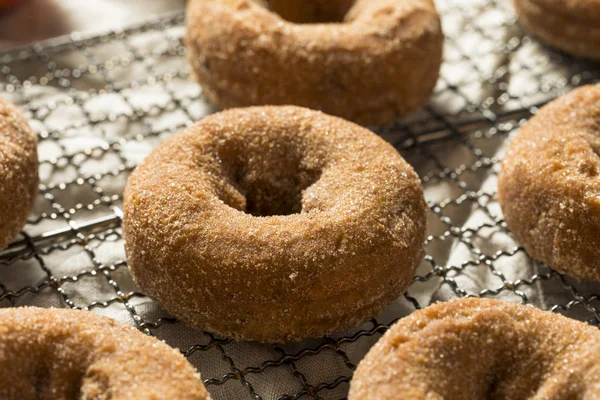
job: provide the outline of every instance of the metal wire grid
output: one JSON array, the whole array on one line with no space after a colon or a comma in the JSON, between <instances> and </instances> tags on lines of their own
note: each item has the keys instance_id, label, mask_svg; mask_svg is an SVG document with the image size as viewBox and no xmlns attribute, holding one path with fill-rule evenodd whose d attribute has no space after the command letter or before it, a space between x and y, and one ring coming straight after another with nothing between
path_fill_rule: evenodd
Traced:
<instances>
[{"instance_id":1,"label":"metal wire grid","mask_svg":"<svg viewBox=\"0 0 600 400\"><path fill-rule=\"evenodd\" d=\"M81 308L108 315L177 346L200 371L214 399L345 399L352 372L366 351L394 321L439 298L466 296L496 297L532 304L600 325L598 287L590 283L575 283L551 270L531 262L506 229L496 200L495 179L506 138L544 103L575 86L599 80L600 67L551 51L523 33L507 3L490 0L438 1L438 5L447 37L442 75L431 101L422 111L377 131L395 145L420 174L431 211L425 259L406 294L385 313L349 332L326 338L284 345L238 343L193 330L169 317L135 287L127 270L120 229L122 192L127 176L152 148L166 137L214 110L202 97L201 89L189 80L181 39L184 31L182 14L166 16L125 30L87 38L74 36L61 43L42 44L0 55L0 95L19 105L27 114L39 136L41 185L35 209L20 237L0 257L0 306L36 305ZM486 278L472 285L465 278L476 274ZM526 263L530 268L512 269L516 263Z\"/></svg>"}]
</instances>

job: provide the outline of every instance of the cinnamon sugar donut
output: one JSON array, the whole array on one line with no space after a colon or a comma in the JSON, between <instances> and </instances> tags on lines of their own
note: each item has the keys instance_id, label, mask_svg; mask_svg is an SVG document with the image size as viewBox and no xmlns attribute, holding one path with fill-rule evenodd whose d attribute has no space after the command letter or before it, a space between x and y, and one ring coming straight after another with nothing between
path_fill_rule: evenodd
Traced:
<instances>
[{"instance_id":1,"label":"cinnamon sugar donut","mask_svg":"<svg viewBox=\"0 0 600 400\"><path fill-rule=\"evenodd\" d=\"M268 104L282 105L293 104L316 109L361 123L381 124L390 122L399 115L411 112L424 104L436 83L442 59L443 39L439 16L432 0L231 0L190 0L188 4L186 17L187 25L186 47L195 78L202 86L205 94L216 105L224 108Z\"/></svg>"},{"instance_id":2,"label":"cinnamon sugar donut","mask_svg":"<svg viewBox=\"0 0 600 400\"><path fill-rule=\"evenodd\" d=\"M158 146L130 176L124 195L124 235L129 266L138 285L172 314L193 326L233 338L274 342L318 336L353 326L380 312L405 290L423 256L426 206L418 177L392 146L371 132L355 124L311 110L292 106L270 106L228 110L208 117Z\"/></svg>"},{"instance_id":3,"label":"cinnamon sugar donut","mask_svg":"<svg viewBox=\"0 0 600 400\"><path fill-rule=\"evenodd\" d=\"M545 106L532 118L510 142L502 167L498 184L499 201L508 227L530 255L559 271L580 279L600 280L600 85L581 87Z\"/></svg>"},{"instance_id":4,"label":"cinnamon sugar donut","mask_svg":"<svg viewBox=\"0 0 600 400\"><path fill-rule=\"evenodd\" d=\"M549 45L575 55L593 59L600 59L600 0L513 0L521 23L526 29L540 38Z\"/></svg>"},{"instance_id":5,"label":"cinnamon sugar donut","mask_svg":"<svg viewBox=\"0 0 600 400\"><path fill-rule=\"evenodd\" d=\"M175 399L182 400L210 400L208 395L196 371L179 352L163 343L132 328L89 312L66 309L27 308L0 308L0 398L7 400L102 399L121 400L131 399L142 400Z\"/></svg>"},{"instance_id":6,"label":"cinnamon sugar donut","mask_svg":"<svg viewBox=\"0 0 600 400\"><path fill-rule=\"evenodd\" d=\"M38 172L37 139L26 119L17 108L0 98L0 250L4 249L24 225L33 205L39 183Z\"/></svg>"},{"instance_id":7,"label":"cinnamon sugar donut","mask_svg":"<svg viewBox=\"0 0 600 400\"><path fill-rule=\"evenodd\" d=\"M600 399L600 332L597 328L563 316L529 306L486 299L467 298L433 305L413 313L390 328L360 363L351 382L349 400L397 400L475 400L486 399L509 400L537 400Z\"/></svg>"}]
</instances>

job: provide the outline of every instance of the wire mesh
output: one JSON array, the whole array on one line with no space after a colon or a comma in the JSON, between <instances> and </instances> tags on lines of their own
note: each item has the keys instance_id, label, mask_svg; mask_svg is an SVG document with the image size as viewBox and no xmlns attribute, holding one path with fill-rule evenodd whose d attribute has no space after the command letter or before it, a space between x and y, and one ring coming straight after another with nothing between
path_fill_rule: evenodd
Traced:
<instances>
[{"instance_id":1,"label":"wire mesh","mask_svg":"<svg viewBox=\"0 0 600 400\"><path fill-rule=\"evenodd\" d=\"M434 95L422 110L376 132L394 144L420 175L430 208L425 258L406 294L383 314L350 331L329 337L283 345L238 343L189 328L170 317L136 288L127 269L120 228L122 192L129 173L160 141L214 110L202 97L202 89L189 79L182 38L184 31L182 14L163 16L135 27L91 37L72 36L59 42L39 44L0 55L0 95L23 108L39 138L41 184L34 211L20 236L0 257L0 306L33 305L80 308L110 316L160 338L180 349L200 371L213 399L345 399L353 370L367 350L394 321L438 299L467 296L484 296L531 304L599 325L599 286L586 282L577 283L529 259L507 230L496 197L495 181L506 140L538 107L575 86L599 80L600 68L544 47L521 30L509 5L491 0L437 1L446 34L445 61Z\"/></svg>"}]
</instances>

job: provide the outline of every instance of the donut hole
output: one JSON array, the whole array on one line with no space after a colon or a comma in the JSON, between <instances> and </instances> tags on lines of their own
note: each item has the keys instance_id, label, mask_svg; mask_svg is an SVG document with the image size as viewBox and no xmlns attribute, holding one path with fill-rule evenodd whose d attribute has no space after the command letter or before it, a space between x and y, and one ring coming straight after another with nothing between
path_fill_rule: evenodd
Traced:
<instances>
[{"instance_id":1,"label":"donut hole","mask_svg":"<svg viewBox=\"0 0 600 400\"><path fill-rule=\"evenodd\" d=\"M302 196L303 191L319 180L322 171L320 167L308 167L303 153L295 143L278 143L274 147L267 149L249 144L244 148L235 143L223 147L219 153L222 167L224 171L229 189L221 192L221 200L230 207L254 216L282 216L296 214L303 212Z\"/></svg>"},{"instance_id":2,"label":"donut hole","mask_svg":"<svg viewBox=\"0 0 600 400\"><path fill-rule=\"evenodd\" d=\"M266 0L267 7L287 21L299 24L324 23L339 23L344 22L346 15L357 0Z\"/></svg>"}]
</instances>

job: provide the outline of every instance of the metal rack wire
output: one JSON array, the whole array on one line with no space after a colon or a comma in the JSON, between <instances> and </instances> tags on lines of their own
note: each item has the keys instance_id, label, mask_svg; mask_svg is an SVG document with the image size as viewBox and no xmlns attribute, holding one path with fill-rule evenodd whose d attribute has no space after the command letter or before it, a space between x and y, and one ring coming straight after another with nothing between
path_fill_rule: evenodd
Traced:
<instances>
[{"instance_id":1,"label":"metal rack wire","mask_svg":"<svg viewBox=\"0 0 600 400\"><path fill-rule=\"evenodd\" d=\"M599 285L576 282L531 261L506 229L496 198L495 180L506 139L543 104L575 86L599 80L600 67L547 49L521 31L508 4L489 0L450 1L440 0L438 4L447 37L442 75L430 103L419 112L392 125L376 130L399 149L420 175L431 211L425 258L406 294L385 313L353 330L331 337L284 345L238 343L193 330L169 317L135 287L127 270L120 228L122 191L129 173L159 141L214 110L202 97L201 88L189 80L182 43L183 15L168 15L137 26L92 37L73 36L57 43L40 44L0 55L0 95L21 106L39 135L41 186L35 209L20 237L0 257L0 306L36 305L81 308L107 315L156 336L179 348L200 371L214 399L345 399L353 369L368 349L394 321L435 300L461 296L485 296L529 303L599 325Z\"/></svg>"}]
</instances>

